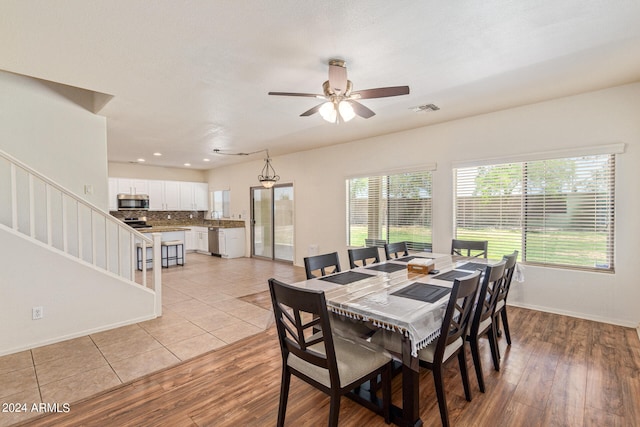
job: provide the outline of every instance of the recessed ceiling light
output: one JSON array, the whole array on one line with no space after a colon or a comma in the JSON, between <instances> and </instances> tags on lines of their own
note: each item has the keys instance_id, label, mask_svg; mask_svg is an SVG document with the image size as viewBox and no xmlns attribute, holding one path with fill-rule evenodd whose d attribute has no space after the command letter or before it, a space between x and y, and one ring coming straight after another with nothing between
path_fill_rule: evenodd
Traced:
<instances>
[{"instance_id":1,"label":"recessed ceiling light","mask_svg":"<svg viewBox=\"0 0 640 427\"><path fill-rule=\"evenodd\" d=\"M137 162L145 162L145 159L143 158L139 158L138 157Z\"/></svg>"},{"instance_id":2,"label":"recessed ceiling light","mask_svg":"<svg viewBox=\"0 0 640 427\"><path fill-rule=\"evenodd\" d=\"M153 153L154 156L162 156L162 153L158 152Z\"/></svg>"},{"instance_id":3,"label":"recessed ceiling light","mask_svg":"<svg viewBox=\"0 0 640 427\"><path fill-rule=\"evenodd\" d=\"M188 167L192 165L189 163L183 163L185 164L183 165Z\"/></svg>"},{"instance_id":4,"label":"recessed ceiling light","mask_svg":"<svg viewBox=\"0 0 640 427\"><path fill-rule=\"evenodd\" d=\"M208 158L204 158L203 161L208 162L211 160Z\"/></svg>"}]
</instances>

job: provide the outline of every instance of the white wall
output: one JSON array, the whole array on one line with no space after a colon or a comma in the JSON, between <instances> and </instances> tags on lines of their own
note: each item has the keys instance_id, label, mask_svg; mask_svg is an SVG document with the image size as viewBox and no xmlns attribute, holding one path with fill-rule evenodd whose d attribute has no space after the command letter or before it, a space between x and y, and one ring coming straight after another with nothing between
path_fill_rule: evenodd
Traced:
<instances>
[{"instance_id":1,"label":"white wall","mask_svg":"<svg viewBox=\"0 0 640 427\"><path fill-rule=\"evenodd\" d=\"M618 87L506 110L330 147L273 158L272 162L282 182L293 182L295 194L295 264L302 265L310 244L318 244L320 253L338 250L343 263L347 263L345 178L363 173L384 172L434 163L438 166L433 176L434 193L433 208L433 243L435 252L449 252L453 225L453 194L452 163L622 142L626 144L626 152L618 156L616 191L616 274L584 272L527 266L525 283L513 285L509 301L514 304L635 327L640 320L640 291L633 257L619 254L640 254L640 223L637 219L640 205L636 189L640 179L640 83ZM253 162L212 170L209 175L210 188L231 188L231 212L249 212L249 187L258 185L256 176L263 163L262 159Z\"/></svg>"},{"instance_id":2,"label":"white wall","mask_svg":"<svg viewBox=\"0 0 640 427\"><path fill-rule=\"evenodd\" d=\"M207 182L207 172L202 170L184 169L179 168L161 167L127 163L108 162L108 177L156 180L196 182Z\"/></svg>"},{"instance_id":3,"label":"white wall","mask_svg":"<svg viewBox=\"0 0 640 427\"><path fill-rule=\"evenodd\" d=\"M0 227L0 355L38 346L150 318L155 316L154 295L149 291L93 269L11 231ZM107 212L108 190L106 138L106 119L92 113L87 106L94 105L92 92L0 71L0 149ZM31 310L35 305L44 307L45 319L31 321ZM84 194L84 185L93 186L93 194Z\"/></svg>"},{"instance_id":4,"label":"white wall","mask_svg":"<svg viewBox=\"0 0 640 427\"><path fill-rule=\"evenodd\" d=\"M148 289L132 285L116 277L104 274L61 253L52 251L42 243L30 241L22 235L0 227L0 270L2 274L0 278L0 356L128 324L155 318L155 301L153 293ZM37 306L43 307L44 318L32 321L32 308Z\"/></svg>"},{"instance_id":5,"label":"white wall","mask_svg":"<svg viewBox=\"0 0 640 427\"><path fill-rule=\"evenodd\" d=\"M0 71L0 148L26 164L97 206L107 211L108 189L106 152L107 148L105 118L94 114L84 107L93 104L93 92ZM93 186L93 194L84 194L84 185Z\"/></svg>"}]
</instances>

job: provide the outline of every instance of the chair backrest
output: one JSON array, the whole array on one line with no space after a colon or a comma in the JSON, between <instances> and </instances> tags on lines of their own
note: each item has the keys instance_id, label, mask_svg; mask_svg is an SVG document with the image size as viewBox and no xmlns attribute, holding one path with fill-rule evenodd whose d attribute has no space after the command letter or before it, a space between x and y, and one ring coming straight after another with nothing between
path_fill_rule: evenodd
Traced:
<instances>
[{"instance_id":1,"label":"chair backrest","mask_svg":"<svg viewBox=\"0 0 640 427\"><path fill-rule=\"evenodd\" d=\"M331 384L340 384L333 340L324 292L291 286L272 278L268 281L283 361L286 365L290 352L308 363L328 370ZM318 351L313 351L310 347L319 343L324 343L325 355Z\"/></svg>"},{"instance_id":2,"label":"chair backrest","mask_svg":"<svg viewBox=\"0 0 640 427\"><path fill-rule=\"evenodd\" d=\"M407 241L404 242L389 243L384 245L385 255L387 260L394 258L399 258L399 256L409 256Z\"/></svg>"},{"instance_id":3,"label":"chair backrest","mask_svg":"<svg viewBox=\"0 0 640 427\"><path fill-rule=\"evenodd\" d=\"M356 261L362 261L362 266L367 265L367 260L371 260L370 264L376 263L380 262L379 252L377 247L367 247L363 248L349 249L348 252L350 268L355 268L360 266L356 264Z\"/></svg>"},{"instance_id":4,"label":"chair backrest","mask_svg":"<svg viewBox=\"0 0 640 427\"><path fill-rule=\"evenodd\" d=\"M511 254L502 256L505 263L505 268L504 279L501 283L497 298L497 302L504 300L506 301L515 269L518 253L517 249Z\"/></svg>"},{"instance_id":5,"label":"chair backrest","mask_svg":"<svg viewBox=\"0 0 640 427\"><path fill-rule=\"evenodd\" d=\"M487 319L492 317L495 309L500 288L504 279L505 267L506 261L503 260L498 263L486 267L478 295L477 302L473 316L470 332L471 335L476 335L480 332L480 325Z\"/></svg>"},{"instance_id":6,"label":"chair backrest","mask_svg":"<svg viewBox=\"0 0 640 427\"><path fill-rule=\"evenodd\" d=\"M341 271L338 253L336 252L326 254L308 257L304 258L304 262L307 280L317 277L312 272L316 270L320 270L322 276ZM327 267L333 267L333 271L326 271Z\"/></svg>"},{"instance_id":7,"label":"chair backrest","mask_svg":"<svg viewBox=\"0 0 640 427\"><path fill-rule=\"evenodd\" d=\"M461 337L464 338L467 332L469 323L471 318L481 275L481 271L476 271L470 275L459 279L455 279L450 297L445 313L439 339L436 345L434 360L441 359L447 346Z\"/></svg>"},{"instance_id":8,"label":"chair backrest","mask_svg":"<svg viewBox=\"0 0 640 427\"><path fill-rule=\"evenodd\" d=\"M451 255L465 256L470 257L480 257L487 258L488 248L488 241L475 241L452 239Z\"/></svg>"}]
</instances>

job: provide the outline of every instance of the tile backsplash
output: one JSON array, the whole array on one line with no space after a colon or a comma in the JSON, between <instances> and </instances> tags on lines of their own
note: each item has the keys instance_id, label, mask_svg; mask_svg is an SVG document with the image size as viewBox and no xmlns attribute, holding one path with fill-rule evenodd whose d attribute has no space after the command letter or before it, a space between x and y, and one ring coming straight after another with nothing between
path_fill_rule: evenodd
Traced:
<instances>
[{"instance_id":1,"label":"tile backsplash","mask_svg":"<svg viewBox=\"0 0 640 427\"><path fill-rule=\"evenodd\" d=\"M245 227L245 222L241 220L224 220L226 219L217 220L205 219L206 211L111 211L110 214L116 218L123 220L126 218L140 218L145 217L148 224L154 226L173 226L190 225L195 226L199 225L206 226L216 226L220 225L238 227Z\"/></svg>"}]
</instances>

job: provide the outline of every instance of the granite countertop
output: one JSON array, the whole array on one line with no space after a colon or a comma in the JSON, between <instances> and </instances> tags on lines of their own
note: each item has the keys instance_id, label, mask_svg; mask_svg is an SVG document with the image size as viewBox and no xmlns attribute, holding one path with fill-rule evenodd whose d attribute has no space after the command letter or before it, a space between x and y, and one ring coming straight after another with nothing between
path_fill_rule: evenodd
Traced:
<instances>
[{"instance_id":1,"label":"granite countertop","mask_svg":"<svg viewBox=\"0 0 640 427\"><path fill-rule=\"evenodd\" d=\"M230 228L245 228L245 222L241 220L212 220L208 219L202 220L203 219L198 220L194 219L193 221L171 221L173 220L165 221L148 221L148 224L152 226L152 230L163 228L163 231L167 227L188 229L190 227L207 227Z\"/></svg>"},{"instance_id":2,"label":"granite countertop","mask_svg":"<svg viewBox=\"0 0 640 427\"><path fill-rule=\"evenodd\" d=\"M188 227L168 226L154 226L150 228L145 228L137 229L137 232L138 231L145 234L156 232L163 232L184 231L188 231L189 229Z\"/></svg>"}]
</instances>

